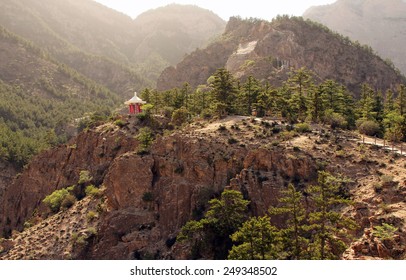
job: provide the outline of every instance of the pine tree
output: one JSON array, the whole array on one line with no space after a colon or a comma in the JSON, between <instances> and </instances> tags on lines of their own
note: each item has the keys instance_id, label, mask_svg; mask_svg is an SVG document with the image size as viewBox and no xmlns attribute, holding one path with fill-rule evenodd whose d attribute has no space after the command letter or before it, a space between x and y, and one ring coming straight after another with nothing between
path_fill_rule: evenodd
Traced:
<instances>
[{"instance_id":1,"label":"pine tree","mask_svg":"<svg viewBox=\"0 0 406 280\"><path fill-rule=\"evenodd\" d=\"M221 116L235 112L234 111L233 104L234 104L237 91L234 78L230 72L223 68L219 68L215 73L213 77L210 82L210 87L212 88L212 92L214 101L213 106L216 113Z\"/></svg>"},{"instance_id":2,"label":"pine tree","mask_svg":"<svg viewBox=\"0 0 406 280\"><path fill-rule=\"evenodd\" d=\"M304 199L303 194L295 189L296 188L290 183L287 189L281 192L282 197L279 200L280 206L270 208L269 212L272 215L286 215L286 228L281 229L281 235L284 246L284 252L287 256L287 258L298 259L305 257L304 253L307 247L308 241L304 236L306 232L306 210L303 203Z\"/></svg>"},{"instance_id":3,"label":"pine tree","mask_svg":"<svg viewBox=\"0 0 406 280\"><path fill-rule=\"evenodd\" d=\"M396 107L398 111L398 112L401 116L405 116L406 114L406 86L402 84L403 85L399 85L398 90L398 96L396 100Z\"/></svg>"},{"instance_id":4,"label":"pine tree","mask_svg":"<svg viewBox=\"0 0 406 280\"><path fill-rule=\"evenodd\" d=\"M240 107L242 108L241 113L245 115L251 115L253 110L254 104L256 104L261 91L261 87L259 81L254 78L253 76L249 76L245 84L243 85L239 95L240 96L239 101L241 102Z\"/></svg>"},{"instance_id":5,"label":"pine tree","mask_svg":"<svg viewBox=\"0 0 406 280\"><path fill-rule=\"evenodd\" d=\"M303 120L306 118L306 114L308 107L308 97L313 93L314 89L314 84L313 77L311 72L305 68L300 68L300 69L293 71L290 76L286 82L287 89L291 92L291 96L289 101L290 105L290 109L293 110L295 116L299 119Z\"/></svg>"},{"instance_id":6,"label":"pine tree","mask_svg":"<svg viewBox=\"0 0 406 280\"><path fill-rule=\"evenodd\" d=\"M369 85L365 84L362 85L361 93L361 97L358 103L358 110L360 117L364 119L365 120L371 120L375 121L376 119L376 112L374 111L375 105L375 92Z\"/></svg>"},{"instance_id":7,"label":"pine tree","mask_svg":"<svg viewBox=\"0 0 406 280\"><path fill-rule=\"evenodd\" d=\"M307 191L314 205L312 210L309 214L309 228L312 232L312 239L309 247L312 258L321 260L328 259L335 259L339 258L341 253L345 250L345 244L339 237L343 234L345 237L347 229L355 229L355 222L351 219L342 215L338 210L340 206L349 205L351 201L339 194L347 180L335 177L327 172L321 171L318 175L318 184L314 186L310 186Z\"/></svg>"},{"instance_id":8,"label":"pine tree","mask_svg":"<svg viewBox=\"0 0 406 280\"><path fill-rule=\"evenodd\" d=\"M226 257L228 252L231 248L231 241L230 236L237 231L246 219L246 212L249 201L245 200L240 192L233 190L224 190L220 199L213 199L209 201L209 209L205 215L205 217L199 221L190 221L183 226L179 235L178 236L178 241L187 240L193 240L197 244L200 249L203 246L210 247L215 253L217 258L222 258Z\"/></svg>"},{"instance_id":9,"label":"pine tree","mask_svg":"<svg viewBox=\"0 0 406 280\"><path fill-rule=\"evenodd\" d=\"M260 260L273 259L277 257L278 235L276 227L272 226L268 216L264 216L262 217L254 217L245 222L239 230L233 234L231 236L232 241L238 244L233 246L229 254L228 258L234 260Z\"/></svg>"}]
</instances>

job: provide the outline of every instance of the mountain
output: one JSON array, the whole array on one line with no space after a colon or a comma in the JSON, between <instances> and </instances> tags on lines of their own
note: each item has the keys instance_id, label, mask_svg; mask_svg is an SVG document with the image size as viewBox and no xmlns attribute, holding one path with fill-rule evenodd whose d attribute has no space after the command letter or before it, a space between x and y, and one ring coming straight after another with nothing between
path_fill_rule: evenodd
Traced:
<instances>
[{"instance_id":1,"label":"mountain","mask_svg":"<svg viewBox=\"0 0 406 280\"><path fill-rule=\"evenodd\" d=\"M184 56L197 48L204 47L223 32L226 24L221 18L212 12L192 5L182 5L173 4L150 10L138 16L134 21L134 28L136 40L134 50L131 59L145 69L142 73L156 80L158 76L151 76L151 69L155 75L169 65L175 65L182 60Z\"/></svg>"},{"instance_id":2,"label":"mountain","mask_svg":"<svg viewBox=\"0 0 406 280\"><path fill-rule=\"evenodd\" d=\"M406 72L406 55L404 51L404 46L406 42L406 1L402 0L389 0L385 1L373 0L360 0L356 1L346 0L340 0L330 5L312 7L305 12L303 16L310 19L321 23L353 40L357 40L361 43L371 46L379 55L385 59L390 59L394 64L404 75Z\"/></svg>"},{"instance_id":3,"label":"mountain","mask_svg":"<svg viewBox=\"0 0 406 280\"><path fill-rule=\"evenodd\" d=\"M26 164L30 157L43 149L67 139L76 133L68 128L73 126L74 119L83 117L85 113L99 111L112 111L122 102L122 97L82 75L73 69L54 60L49 54L28 41L8 31L0 26L0 92L0 127L1 131L0 140L0 160L6 160L19 166Z\"/></svg>"},{"instance_id":4,"label":"mountain","mask_svg":"<svg viewBox=\"0 0 406 280\"><path fill-rule=\"evenodd\" d=\"M298 68L305 67L313 71L321 80L328 79L333 79L345 85L353 92L359 92L361 83L368 83L375 88L385 90L393 87L405 79L386 62L374 54L372 50L362 46L334 33L319 24L298 18L280 17L272 22L257 20L242 20L238 18L231 18L222 37L205 49L194 51L175 67L168 67L161 75L157 84L158 89L163 90L181 86L183 82L187 81L193 86L204 84L217 68L224 67L231 71L238 78L245 78L251 75L261 80L267 80L274 84L279 85L291 68Z\"/></svg>"},{"instance_id":5,"label":"mountain","mask_svg":"<svg viewBox=\"0 0 406 280\"><path fill-rule=\"evenodd\" d=\"M289 141L276 128L285 130L284 125L264 119L260 121L238 116L216 121L200 121L186 126L182 129L166 133L168 120L157 118L151 130L156 139L149 147L149 152L140 152L141 142L137 136L145 130L146 122L134 117L123 117L83 132L70 142L36 156L7 189L0 204L0 231L7 239L0 239L0 259L191 259L195 258L212 259L216 257L210 243L199 247L196 242L183 242L177 239L180 229L188 220L199 220L209 207L209 200L217 198L224 189L241 191L250 203L248 216L265 215L272 206L278 206L278 199L291 183L304 192L306 186L317 185L317 171L324 170L338 176L345 176L345 183L339 191L340 199L350 197L353 203L345 207L333 206L343 215L353 218L359 227L346 233L340 248L345 245L348 249L339 253L339 258L352 259L404 259L406 250L405 245L406 236L403 227L406 217L404 212L406 188L404 168L406 158L390 151L371 144L361 144L355 133L331 130L327 127L313 126L313 132L296 133ZM57 203L59 195L66 198L58 200L61 208L51 211L43 199L52 194ZM390 228L380 235L376 229L383 224L391 224ZM282 223L287 218L275 219L271 221Z\"/></svg>"},{"instance_id":6,"label":"mountain","mask_svg":"<svg viewBox=\"0 0 406 280\"><path fill-rule=\"evenodd\" d=\"M31 41L50 52L54 57L92 79L108 87L113 91L129 94L137 89L154 84L158 75L166 66L176 64L187 53L196 48L205 46L210 39L223 32L225 23L221 18L209 11L193 6L171 5L146 12L134 20L123 14L90 0L44 0L0 0L0 24L18 35Z\"/></svg>"},{"instance_id":7,"label":"mountain","mask_svg":"<svg viewBox=\"0 0 406 280\"><path fill-rule=\"evenodd\" d=\"M54 1L50 0L41 1L37 0L30 1L26 0L0 0L0 24L12 32L32 42L49 53L60 62L69 66L86 76L116 92L128 97L135 89L147 84L134 70L130 69L125 51L129 51L132 39L128 26L132 26L132 20L124 15L103 6L93 1L87 1L72 0L66 1L58 0Z\"/></svg>"}]
</instances>

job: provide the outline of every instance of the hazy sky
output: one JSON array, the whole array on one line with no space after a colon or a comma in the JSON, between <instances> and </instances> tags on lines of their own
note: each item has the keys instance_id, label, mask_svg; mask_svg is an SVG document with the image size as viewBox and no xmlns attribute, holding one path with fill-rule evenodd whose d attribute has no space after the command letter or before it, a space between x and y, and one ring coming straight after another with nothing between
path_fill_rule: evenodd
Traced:
<instances>
[{"instance_id":1,"label":"hazy sky","mask_svg":"<svg viewBox=\"0 0 406 280\"><path fill-rule=\"evenodd\" d=\"M247 0L243 1L219 0L94 0L116 10L120 11L134 18L141 13L147 10L167 5L172 3L185 4L192 4L210 10L214 12L227 21L230 16L253 17L269 20L279 14L297 15L298 16L302 15L305 10L311 6L318 5L331 4L337 0Z\"/></svg>"}]
</instances>

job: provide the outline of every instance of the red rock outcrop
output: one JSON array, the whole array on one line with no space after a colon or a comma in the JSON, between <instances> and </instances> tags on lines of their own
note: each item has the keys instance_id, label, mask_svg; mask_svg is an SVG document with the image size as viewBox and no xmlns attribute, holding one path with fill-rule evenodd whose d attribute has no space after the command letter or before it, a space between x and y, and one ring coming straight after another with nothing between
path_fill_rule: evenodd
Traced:
<instances>
[{"instance_id":1,"label":"red rock outcrop","mask_svg":"<svg viewBox=\"0 0 406 280\"><path fill-rule=\"evenodd\" d=\"M80 171L87 170L92 174L93 180L96 184L100 184L103 180L105 174L112 161L116 156L133 149L137 146L137 141L133 138L126 138L124 142L125 135L120 131L110 132L90 131L82 133L69 144L44 152L33 159L26 169L22 172L21 176L17 176L14 181L5 191L3 197L3 202L0 207L0 232L6 236L10 234L13 229L21 230L25 220L30 217L37 207L41 207L41 203L45 196L56 190L78 183Z\"/></svg>"},{"instance_id":2,"label":"red rock outcrop","mask_svg":"<svg viewBox=\"0 0 406 280\"><path fill-rule=\"evenodd\" d=\"M154 255L158 258L168 257L172 258L175 256L163 256L162 248L167 249L181 227L189 220L202 204L203 196L221 192L231 178L235 176L241 169L241 164L247 151L240 147L227 147L211 139L194 138L178 134L156 140L150 155L139 155L135 153L127 153L115 159L104 181L106 188L107 201L112 210L105 218L102 224L100 234L100 241L93 249L93 258L116 258L120 259L135 258L142 258L148 255Z\"/></svg>"}]
</instances>

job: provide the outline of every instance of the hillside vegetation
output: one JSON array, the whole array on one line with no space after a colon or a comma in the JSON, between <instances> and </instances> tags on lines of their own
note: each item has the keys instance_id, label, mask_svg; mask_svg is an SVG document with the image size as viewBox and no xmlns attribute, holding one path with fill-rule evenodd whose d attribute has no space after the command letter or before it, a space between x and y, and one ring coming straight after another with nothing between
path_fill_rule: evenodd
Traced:
<instances>
[{"instance_id":1,"label":"hillside vegetation","mask_svg":"<svg viewBox=\"0 0 406 280\"><path fill-rule=\"evenodd\" d=\"M21 166L27 163L30 157L43 149L65 141L76 133L74 128L69 129L75 119L83 117L85 113L108 112L120 104L121 100L117 94L98 84L65 65L60 63L53 59L44 51L27 41L9 32L3 28L0 28L0 79L0 120L1 132L0 136L1 158Z\"/></svg>"}]
</instances>

